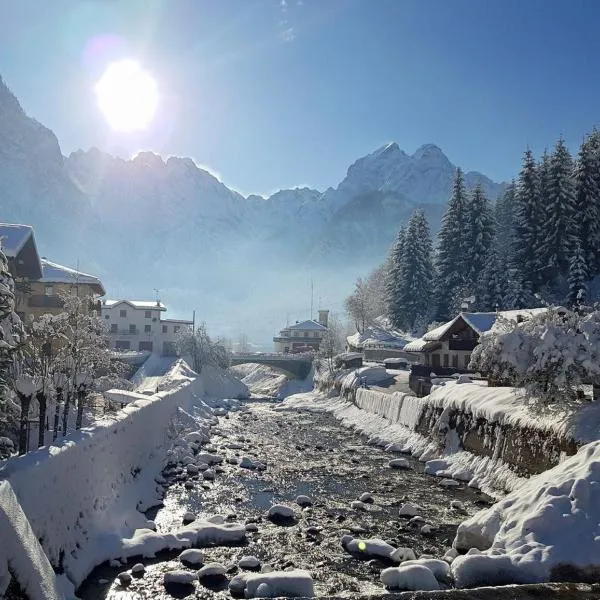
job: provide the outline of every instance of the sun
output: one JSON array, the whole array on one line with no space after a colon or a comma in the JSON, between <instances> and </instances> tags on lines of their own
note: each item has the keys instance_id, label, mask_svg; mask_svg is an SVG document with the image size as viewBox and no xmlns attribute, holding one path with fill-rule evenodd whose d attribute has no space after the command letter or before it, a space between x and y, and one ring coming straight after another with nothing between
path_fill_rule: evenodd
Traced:
<instances>
[{"instance_id":1,"label":"sun","mask_svg":"<svg viewBox=\"0 0 600 600\"><path fill-rule=\"evenodd\" d=\"M145 129L152 120L157 110L159 98L157 84L152 75L142 68L138 61L131 59L125 59L110 64L96 85L95 90L98 105L110 126L115 130L125 132L131 132Z\"/></svg>"}]
</instances>

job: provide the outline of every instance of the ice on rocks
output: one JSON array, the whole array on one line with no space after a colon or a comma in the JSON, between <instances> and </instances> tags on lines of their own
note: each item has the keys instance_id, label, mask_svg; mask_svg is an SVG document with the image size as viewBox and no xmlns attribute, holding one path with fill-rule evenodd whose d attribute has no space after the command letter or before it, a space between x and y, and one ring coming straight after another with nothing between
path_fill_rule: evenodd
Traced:
<instances>
[{"instance_id":1,"label":"ice on rocks","mask_svg":"<svg viewBox=\"0 0 600 600\"><path fill-rule=\"evenodd\" d=\"M273 519L295 519L295 513L293 508L286 505L280 504L276 504L271 506L268 512L268 518Z\"/></svg>"},{"instance_id":2,"label":"ice on rocks","mask_svg":"<svg viewBox=\"0 0 600 600\"><path fill-rule=\"evenodd\" d=\"M405 446L402 444L396 443L392 443L385 446L385 451L390 452L398 452L402 453L405 452Z\"/></svg>"},{"instance_id":3,"label":"ice on rocks","mask_svg":"<svg viewBox=\"0 0 600 600\"><path fill-rule=\"evenodd\" d=\"M206 453L202 453L197 455L196 459L198 462L198 464L205 463L210 466L221 464L223 460L221 456L216 454Z\"/></svg>"},{"instance_id":4,"label":"ice on rocks","mask_svg":"<svg viewBox=\"0 0 600 600\"><path fill-rule=\"evenodd\" d=\"M395 547L382 540L377 538L361 539L350 536L342 536L342 545L349 553L363 556L376 558L391 559L392 554L396 551Z\"/></svg>"},{"instance_id":5,"label":"ice on rocks","mask_svg":"<svg viewBox=\"0 0 600 600\"><path fill-rule=\"evenodd\" d=\"M424 534L431 534L432 532L432 526L428 524L426 524L422 526L420 531Z\"/></svg>"},{"instance_id":6,"label":"ice on rocks","mask_svg":"<svg viewBox=\"0 0 600 600\"><path fill-rule=\"evenodd\" d=\"M180 562L186 566L197 567L204 563L204 555L202 551L198 549L187 549L182 552L179 556Z\"/></svg>"},{"instance_id":7,"label":"ice on rocks","mask_svg":"<svg viewBox=\"0 0 600 600\"><path fill-rule=\"evenodd\" d=\"M198 570L197 575L198 579L220 578L224 578L226 575L226 568L222 565L218 563L210 563Z\"/></svg>"},{"instance_id":8,"label":"ice on rocks","mask_svg":"<svg viewBox=\"0 0 600 600\"><path fill-rule=\"evenodd\" d=\"M460 487L460 483L454 479L444 478L439 483L440 486L448 488Z\"/></svg>"},{"instance_id":9,"label":"ice on rocks","mask_svg":"<svg viewBox=\"0 0 600 600\"><path fill-rule=\"evenodd\" d=\"M413 517L418 515L425 510L419 505L408 502L401 504L398 512L399 516L408 517Z\"/></svg>"},{"instance_id":10,"label":"ice on rocks","mask_svg":"<svg viewBox=\"0 0 600 600\"><path fill-rule=\"evenodd\" d=\"M175 570L164 573L163 578L163 582L165 586L173 584L178 585L191 585L197 580L197 576L195 572L193 572L182 570Z\"/></svg>"},{"instance_id":11,"label":"ice on rocks","mask_svg":"<svg viewBox=\"0 0 600 600\"><path fill-rule=\"evenodd\" d=\"M427 591L439 590L440 586L432 571L428 568L419 564L387 568L382 571L380 577L383 584L389 589L395 590L420 591L418 590Z\"/></svg>"}]
</instances>

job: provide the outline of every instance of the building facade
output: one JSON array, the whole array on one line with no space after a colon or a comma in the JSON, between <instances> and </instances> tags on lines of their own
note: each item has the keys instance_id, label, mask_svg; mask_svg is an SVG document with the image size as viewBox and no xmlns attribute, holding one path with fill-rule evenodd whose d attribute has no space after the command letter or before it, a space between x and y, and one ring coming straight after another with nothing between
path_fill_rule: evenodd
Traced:
<instances>
[{"instance_id":1,"label":"building facade","mask_svg":"<svg viewBox=\"0 0 600 600\"><path fill-rule=\"evenodd\" d=\"M139 351L148 351L165 356L172 356L176 354L176 342L178 337L183 329L192 327L192 320L163 319L162 314L167 310L165 305L158 301L106 300L101 303L101 317L107 328L110 342L114 349L122 351L132 350Z\"/></svg>"},{"instance_id":2,"label":"building facade","mask_svg":"<svg viewBox=\"0 0 600 600\"><path fill-rule=\"evenodd\" d=\"M317 352L322 340L327 330L329 310L320 310L318 321L312 320L308 320L291 325L280 331L279 335L273 338L275 351L279 353L295 353L311 351Z\"/></svg>"}]
</instances>

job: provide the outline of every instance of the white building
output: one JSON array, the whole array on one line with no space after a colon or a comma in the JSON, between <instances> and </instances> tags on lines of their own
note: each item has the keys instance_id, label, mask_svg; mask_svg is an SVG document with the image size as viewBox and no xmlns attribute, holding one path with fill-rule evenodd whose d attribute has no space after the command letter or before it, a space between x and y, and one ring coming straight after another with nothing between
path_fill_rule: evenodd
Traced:
<instances>
[{"instance_id":1,"label":"white building","mask_svg":"<svg viewBox=\"0 0 600 600\"><path fill-rule=\"evenodd\" d=\"M103 320L107 326L112 347L118 350L150 351L165 356L176 355L176 340L181 330L192 327L192 320L162 319L160 315L168 309L159 301L105 300L102 304L101 311Z\"/></svg>"},{"instance_id":2,"label":"white building","mask_svg":"<svg viewBox=\"0 0 600 600\"><path fill-rule=\"evenodd\" d=\"M291 325L280 331L279 335L273 338L274 344L275 352L280 353L294 353L310 351L317 352L324 336L327 331L328 319L329 310L319 310L319 321L308 320Z\"/></svg>"}]
</instances>

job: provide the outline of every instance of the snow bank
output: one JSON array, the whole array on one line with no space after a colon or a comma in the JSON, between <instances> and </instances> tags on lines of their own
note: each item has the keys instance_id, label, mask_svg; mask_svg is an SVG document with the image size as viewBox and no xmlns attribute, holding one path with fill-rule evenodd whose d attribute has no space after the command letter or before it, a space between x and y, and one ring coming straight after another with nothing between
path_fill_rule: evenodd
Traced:
<instances>
[{"instance_id":1,"label":"snow bank","mask_svg":"<svg viewBox=\"0 0 600 600\"><path fill-rule=\"evenodd\" d=\"M312 578L309 572L304 570L294 570L290 571L273 571L268 573L244 574L236 577L236 582L239 586L244 585L244 593L246 598L268 597L273 598L283 597L292 598L310 598L314 597L314 586Z\"/></svg>"},{"instance_id":2,"label":"snow bank","mask_svg":"<svg viewBox=\"0 0 600 600\"><path fill-rule=\"evenodd\" d=\"M205 365L202 369L202 374L201 378L203 383L204 392L207 396L217 398L234 398L241 399L249 397L249 391L247 386L231 374L211 365Z\"/></svg>"},{"instance_id":3,"label":"snow bank","mask_svg":"<svg viewBox=\"0 0 600 600\"><path fill-rule=\"evenodd\" d=\"M583 446L577 454L550 470L532 477L517 490L488 509L478 513L460 525L453 545L461 551L474 547L485 552L457 557L452 564L452 571L459 586L464 587L487 583L533 583L555 579L560 572L575 572L579 581L589 578L599 580L600 573L600 441Z\"/></svg>"},{"instance_id":4,"label":"snow bank","mask_svg":"<svg viewBox=\"0 0 600 600\"><path fill-rule=\"evenodd\" d=\"M276 397L289 381L290 375L283 372L270 366L253 363L249 363L231 367L230 371L233 375L238 377L249 389L252 394L262 395L272 397Z\"/></svg>"},{"instance_id":5,"label":"snow bank","mask_svg":"<svg viewBox=\"0 0 600 600\"><path fill-rule=\"evenodd\" d=\"M184 361L178 361L162 378L163 391L151 396L142 396L130 393L133 401L112 417L108 417L63 439L58 446L50 446L10 460L0 470L0 479L8 480L29 523L35 537L39 539L48 561L55 567L63 566L65 574L59 578L64 586L78 586L93 567L107 559L128 553L139 541L140 530L148 525L142 511L162 500L163 488L154 481L164 465L175 431L170 424L183 418L188 426L198 428L197 417L214 423L213 410L201 399L207 388L212 397L230 396L232 392L242 392L245 386L211 369L199 379ZM198 538L198 523L194 523L180 532L181 538L174 538L175 547L182 547ZM157 547L166 541L158 538L156 532L147 530L140 532L148 545ZM0 520L0 540L11 539L12 533L7 521ZM222 401L221 405L236 409L237 401ZM0 497L0 511L7 511L4 497ZM138 539L121 546L122 538ZM131 538L137 528L138 534Z\"/></svg>"},{"instance_id":6,"label":"snow bank","mask_svg":"<svg viewBox=\"0 0 600 600\"><path fill-rule=\"evenodd\" d=\"M21 588L30 600L52 600L61 598L56 586L55 574L15 496L9 483L5 481L0 483L0 529L2 533L0 547L0 597L4 594L11 579L10 568Z\"/></svg>"}]
</instances>

